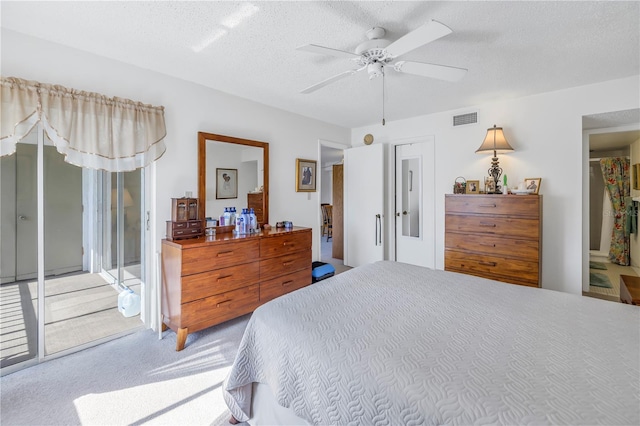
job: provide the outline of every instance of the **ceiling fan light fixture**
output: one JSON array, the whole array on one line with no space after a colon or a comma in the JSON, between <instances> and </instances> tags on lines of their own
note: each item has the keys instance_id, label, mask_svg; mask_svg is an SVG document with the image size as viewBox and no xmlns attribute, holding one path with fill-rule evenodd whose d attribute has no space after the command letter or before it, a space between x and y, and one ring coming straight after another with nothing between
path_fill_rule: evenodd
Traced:
<instances>
[{"instance_id":1,"label":"ceiling fan light fixture","mask_svg":"<svg viewBox=\"0 0 640 426\"><path fill-rule=\"evenodd\" d=\"M383 74L383 65L379 62L375 62L370 64L367 66L367 71L369 75L369 79L371 79L382 76Z\"/></svg>"}]
</instances>

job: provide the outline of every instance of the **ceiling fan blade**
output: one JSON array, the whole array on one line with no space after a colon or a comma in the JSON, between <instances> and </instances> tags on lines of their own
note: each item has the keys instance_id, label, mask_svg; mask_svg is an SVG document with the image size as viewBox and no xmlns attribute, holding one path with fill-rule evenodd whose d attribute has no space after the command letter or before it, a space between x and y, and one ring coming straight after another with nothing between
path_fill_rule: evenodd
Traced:
<instances>
[{"instance_id":1,"label":"ceiling fan blade","mask_svg":"<svg viewBox=\"0 0 640 426\"><path fill-rule=\"evenodd\" d=\"M360 69L355 69L349 70L329 78L321 82L308 87L300 92L301 94L305 94L313 92L321 88L334 82L354 74L364 68Z\"/></svg>"},{"instance_id":2,"label":"ceiling fan blade","mask_svg":"<svg viewBox=\"0 0 640 426\"><path fill-rule=\"evenodd\" d=\"M386 49L389 54L395 58L435 40L452 33L451 29L445 25L435 20L431 20L415 30L407 34L389 45Z\"/></svg>"},{"instance_id":3,"label":"ceiling fan blade","mask_svg":"<svg viewBox=\"0 0 640 426\"><path fill-rule=\"evenodd\" d=\"M399 72L411 74L453 82L462 79L466 74L468 70L467 69L441 65L422 63L407 61L400 61L392 65L394 69Z\"/></svg>"},{"instance_id":4,"label":"ceiling fan blade","mask_svg":"<svg viewBox=\"0 0 640 426\"><path fill-rule=\"evenodd\" d=\"M331 48L329 48L312 44L308 44L310 45L306 45L298 47L297 50L305 51L309 52L314 53L337 57L358 58L361 56L354 53Z\"/></svg>"}]
</instances>

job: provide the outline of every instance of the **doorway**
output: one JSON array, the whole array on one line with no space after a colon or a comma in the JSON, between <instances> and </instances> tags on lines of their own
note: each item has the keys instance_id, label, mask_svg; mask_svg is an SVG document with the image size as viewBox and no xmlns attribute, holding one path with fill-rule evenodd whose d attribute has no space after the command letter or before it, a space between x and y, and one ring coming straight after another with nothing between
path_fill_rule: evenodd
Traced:
<instances>
[{"instance_id":1,"label":"doorway","mask_svg":"<svg viewBox=\"0 0 640 426\"><path fill-rule=\"evenodd\" d=\"M320 163L319 184L320 192L318 209L320 213L320 261L333 265L337 274L351 268L344 265L343 211L344 203L343 159L344 157L342 145L324 141L320 141Z\"/></svg>"},{"instance_id":2,"label":"doorway","mask_svg":"<svg viewBox=\"0 0 640 426\"><path fill-rule=\"evenodd\" d=\"M620 262L610 251L615 217L621 213L625 219L629 215L630 220L637 221L633 208L627 210L626 205L632 206L632 198L640 196L640 190L633 188L633 164L640 162L640 109L587 116L583 117L583 131L586 154L585 177L584 183L585 187L583 194L587 201L586 205L584 256L585 262L583 278L583 295L618 302L620 301L620 275L640 276L640 240L637 229L632 233L630 226L626 233L628 244L628 261ZM617 164L627 164L629 168L624 180L631 189L627 195L624 209L620 209L613 205L603 174L603 163L605 171L613 158L619 159ZM625 117L630 120L631 125L621 125Z\"/></svg>"}]
</instances>

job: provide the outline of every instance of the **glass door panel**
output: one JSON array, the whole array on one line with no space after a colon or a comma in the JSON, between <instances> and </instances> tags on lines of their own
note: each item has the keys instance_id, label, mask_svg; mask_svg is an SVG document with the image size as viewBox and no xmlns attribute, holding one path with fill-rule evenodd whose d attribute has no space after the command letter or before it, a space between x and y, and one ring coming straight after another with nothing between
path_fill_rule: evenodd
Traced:
<instances>
[{"instance_id":1,"label":"glass door panel","mask_svg":"<svg viewBox=\"0 0 640 426\"><path fill-rule=\"evenodd\" d=\"M37 282L38 270L38 260L37 218L38 212L37 163L37 138L33 135L17 145L16 153L0 158L0 368L4 368L20 363L36 359L38 355L38 286Z\"/></svg>"}]
</instances>

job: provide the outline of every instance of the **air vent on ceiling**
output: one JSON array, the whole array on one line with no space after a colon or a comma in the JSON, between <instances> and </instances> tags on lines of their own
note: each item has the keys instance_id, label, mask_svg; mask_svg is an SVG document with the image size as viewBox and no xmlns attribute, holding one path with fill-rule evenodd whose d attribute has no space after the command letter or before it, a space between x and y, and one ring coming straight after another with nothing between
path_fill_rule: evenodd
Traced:
<instances>
[{"instance_id":1,"label":"air vent on ceiling","mask_svg":"<svg viewBox=\"0 0 640 426\"><path fill-rule=\"evenodd\" d=\"M455 116L453 116L453 126L457 126L477 123L477 112L473 112L473 113L464 114Z\"/></svg>"}]
</instances>

